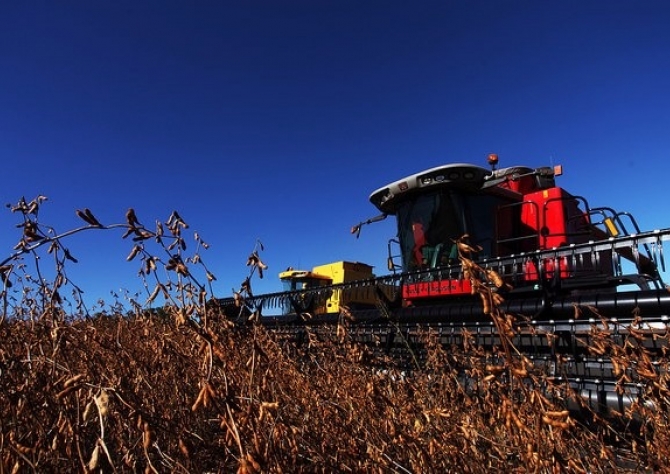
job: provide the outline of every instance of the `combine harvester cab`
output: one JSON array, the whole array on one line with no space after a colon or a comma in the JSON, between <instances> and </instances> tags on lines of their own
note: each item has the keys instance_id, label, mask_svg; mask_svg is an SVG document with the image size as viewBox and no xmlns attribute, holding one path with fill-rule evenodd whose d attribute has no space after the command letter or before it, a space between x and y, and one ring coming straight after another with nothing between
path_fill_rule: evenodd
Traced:
<instances>
[{"instance_id":1,"label":"combine harvester cab","mask_svg":"<svg viewBox=\"0 0 670 474\"><path fill-rule=\"evenodd\" d=\"M659 262L663 267L661 243L668 233L655 232L643 234L630 214L617 212L608 208L591 208L585 198L573 195L555 184L555 177L562 173L561 167L543 168L512 167L497 169L497 155L490 155L491 170L468 164L451 164L433 168L392 183L372 193L369 200L385 215L395 215L397 222L398 234L389 256L389 269L401 269L403 298L407 304L423 304L428 299L466 295L471 292L470 282L464 278L458 260L457 241L467 235L467 242L480 251L471 258L503 276L516 293L537 293L539 289L549 296L612 292L621 285L634 285L641 290L664 287L658 269ZM622 259L632 262L632 268L622 264Z\"/></svg>"}]
</instances>

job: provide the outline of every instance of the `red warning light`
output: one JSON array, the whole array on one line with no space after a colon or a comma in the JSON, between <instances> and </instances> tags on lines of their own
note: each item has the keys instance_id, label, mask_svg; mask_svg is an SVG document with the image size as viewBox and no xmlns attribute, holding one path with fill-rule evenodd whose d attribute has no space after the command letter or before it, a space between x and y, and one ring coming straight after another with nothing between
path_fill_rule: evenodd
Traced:
<instances>
[{"instance_id":1,"label":"red warning light","mask_svg":"<svg viewBox=\"0 0 670 474\"><path fill-rule=\"evenodd\" d=\"M498 155L493 153L491 154L489 154L487 160L488 163L494 170L498 163Z\"/></svg>"}]
</instances>

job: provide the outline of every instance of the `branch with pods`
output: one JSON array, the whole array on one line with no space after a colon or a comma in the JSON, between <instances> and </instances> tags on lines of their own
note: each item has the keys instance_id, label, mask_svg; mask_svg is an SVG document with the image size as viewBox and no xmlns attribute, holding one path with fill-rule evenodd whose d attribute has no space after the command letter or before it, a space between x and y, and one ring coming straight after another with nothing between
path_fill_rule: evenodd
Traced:
<instances>
[{"instance_id":1,"label":"branch with pods","mask_svg":"<svg viewBox=\"0 0 670 474\"><path fill-rule=\"evenodd\" d=\"M533 374L534 364L516 348L513 339L518 333L519 324L517 316L500 309L505 300L503 294L513 288L498 273L491 269L482 267L473 261L473 256L482 248L469 244L467 234L453 241L457 247L459 259L462 265L464 278L471 283L471 295L480 295L483 313L489 316L495 327L499 338L503 357L494 364L487 364L480 373L482 382L487 383L495 382L502 374L506 374L506 385L510 395L501 406L507 428L513 426L523 432L528 432L529 428L522 421L518 414L519 403L540 405L541 422L557 429L566 429L574 424L567 410L561 408L562 397L558 397L559 406L534 388L540 386L539 381ZM523 397L511 396L516 390L523 392Z\"/></svg>"},{"instance_id":2,"label":"branch with pods","mask_svg":"<svg viewBox=\"0 0 670 474\"><path fill-rule=\"evenodd\" d=\"M238 318L248 312L250 313L248 321L258 321L261 314L261 308L257 307L250 303L253 298L253 293L251 284L253 276L257 273L261 280L264 276L264 272L269 267L260 259L260 252L264 250L264 246L260 240L257 240L253 249L247 259L246 266L249 267L249 274L243 281L238 290L232 289L235 305L239 310Z\"/></svg>"},{"instance_id":3,"label":"branch with pods","mask_svg":"<svg viewBox=\"0 0 670 474\"><path fill-rule=\"evenodd\" d=\"M124 222L112 223L102 223L89 208L78 209L74 212L84 225L61 233L40 219L41 210L48 198L41 195L30 201L22 198L15 204L7 205L11 212L20 216L20 222L15 226L21 230L21 236L10 255L0 262L0 298L2 302L1 322L10 317L35 321L46 317L56 321L65 317L64 305L69 301L63 290L71 287L75 314L88 316L89 312L83 297L83 290L70 279L67 272L68 265L79 263L66 244L67 238L76 234L96 230L123 230L122 238L132 242L132 247L126 261L140 261L139 275L142 280L147 296L145 301L139 302L132 298L129 302L136 314L147 308L160 296L177 311L178 321L183 322L197 314L201 318L206 318L206 302L208 295L213 295L212 282L217 279L205 264L201 253L210 247L198 234L194 232L195 249L191 255L186 256L187 242L184 232L189 226L177 211L173 211L165 222L156 221L154 229L149 229L141 223L134 209L129 209L126 213ZM53 271L44 267L43 259L48 256L53 259L55 274L52 278L45 277ZM197 264L205 275L202 279L194 269Z\"/></svg>"}]
</instances>

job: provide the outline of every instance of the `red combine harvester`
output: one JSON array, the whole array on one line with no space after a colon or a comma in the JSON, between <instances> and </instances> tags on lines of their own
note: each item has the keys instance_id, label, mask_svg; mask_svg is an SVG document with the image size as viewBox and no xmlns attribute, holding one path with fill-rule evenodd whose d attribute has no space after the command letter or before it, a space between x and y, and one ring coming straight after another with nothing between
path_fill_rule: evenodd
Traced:
<instances>
[{"instance_id":1,"label":"red combine harvester","mask_svg":"<svg viewBox=\"0 0 670 474\"><path fill-rule=\"evenodd\" d=\"M670 295L660 275L665 269L662 244L670 238L670 229L642 232L631 214L606 207L591 207L585 198L572 194L555 184L562 168L498 167L498 156L488 156L489 169L469 164L448 164L430 169L394 182L371 193L370 201L382 214L357 225L351 230L358 236L363 226L395 215L398 235L389 242L389 275L329 284L328 279L321 277L317 286L292 287L290 291L250 297L236 307L232 298L219 301L230 315L242 318L255 313L259 322L288 335L299 336L305 330L329 333L345 309L354 321L347 332L353 339L402 358L412 351L412 361L423 351L419 333L430 328L446 347L457 347L468 333L483 347L493 347L501 341L460 261L459 245L477 250L469 256L479 267L499 275L506 285L491 285L491 291L501 294L500 312L520 316L514 343L522 355L569 383L594 406L624 408L639 396L639 384L617 385L611 359L594 356L585 349L595 324L601 324L600 315L607 317L608 330L622 341L631 330L667 334L670 311ZM668 348L664 338L650 338L649 354L660 354ZM583 318L577 318L578 308L585 309Z\"/></svg>"},{"instance_id":2,"label":"red combine harvester","mask_svg":"<svg viewBox=\"0 0 670 474\"><path fill-rule=\"evenodd\" d=\"M458 263L457 241L467 234L469 243L480 249L477 257L484 266L491 267L504 274L516 292L531 293L540 289L553 295L611 291L620 285L633 284L643 290L663 287L656 262L661 259L663 234L656 232L641 238L639 227L631 215L603 207L591 208L584 197L572 195L555 184L555 177L561 174L561 167L536 169L517 167L497 169L498 159L496 155L489 155L492 170L466 164L452 164L430 169L395 182L372 193L370 200L383 214L368 223L395 214L398 225L398 238L393 241L399 249L400 265L391 254L389 268L418 276L406 280L401 292L408 303L423 303L423 299L469 294L471 289L468 281L452 273L443 278L433 270L449 268ZM624 273L622 258L634 263L630 273ZM605 252L595 242L611 244ZM630 229L637 236L632 239L620 239L631 236ZM430 278L422 278L425 271L430 272ZM656 254L651 252L651 246L659 250Z\"/></svg>"}]
</instances>

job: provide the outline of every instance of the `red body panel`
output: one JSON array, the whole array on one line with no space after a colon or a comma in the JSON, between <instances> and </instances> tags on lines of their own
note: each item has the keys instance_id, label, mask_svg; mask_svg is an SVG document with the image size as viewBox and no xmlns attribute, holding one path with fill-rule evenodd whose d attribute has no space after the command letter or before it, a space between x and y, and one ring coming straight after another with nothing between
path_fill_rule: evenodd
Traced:
<instances>
[{"instance_id":1,"label":"red body panel","mask_svg":"<svg viewBox=\"0 0 670 474\"><path fill-rule=\"evenodd\" d=\"M541 250L559 247L568 243L566 238L567 228L566 204L571 202L570 197L563 189L556 187L531 193L524 196L525 203L522 207L521 219L523 224L531 228L540 233L540 248Z\"/></svg>"},{"instance_id":2,"label":"red body panel","mask_svg":"<svg viewBox=\"0 0 670 474\"><path fill-rule=\"evenodd\" d=\"M555 272L560 272L559 274L560 278L565 278L569 277L568 260L564 257L557 261L553 259L546 259L541 262L543 269L545 278L550 279L555 278ZM534 262L530 261L524 265L524 280L531 282L539 280L539 275L537 267Z\"/></svg>"}]
</instances>

